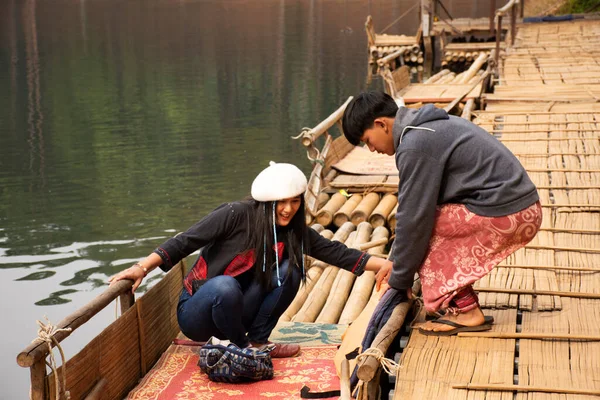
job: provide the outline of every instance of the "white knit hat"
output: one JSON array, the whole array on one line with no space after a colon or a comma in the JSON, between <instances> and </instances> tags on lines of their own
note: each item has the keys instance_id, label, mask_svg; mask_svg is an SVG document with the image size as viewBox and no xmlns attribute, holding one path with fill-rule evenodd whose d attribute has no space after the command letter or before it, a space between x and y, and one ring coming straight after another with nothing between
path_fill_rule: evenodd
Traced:
<instances>
[{"instance_id":1,"label":"white knit hat","mask_svg":"<svg viewBox=\"0 0 600 400\"><path fill-rule=\"evenodd\" d=\"M252 183L251 194L254 199L262 202L275 201L298 196L304 193L307 187L307 181L306 177L302 171L294 165L286 163L277 163L270 161L269 166L258 174Z\"/></svg>"}]
</instances>

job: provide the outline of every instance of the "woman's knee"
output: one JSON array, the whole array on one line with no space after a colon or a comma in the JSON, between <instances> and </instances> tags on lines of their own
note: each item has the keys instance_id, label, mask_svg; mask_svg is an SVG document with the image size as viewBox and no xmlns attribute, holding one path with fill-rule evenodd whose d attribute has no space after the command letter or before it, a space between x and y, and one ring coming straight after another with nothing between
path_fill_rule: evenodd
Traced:
<instances>
[{"instance_id":1,"label":"woman's knee","mask_svg":"<svg viewBox=\"0 0 600 400\"><path fill-rule=\"evenodd\" d=\"M285 259L280 266L280 276L285 277L282 280L282 284L289 287L299 287L299 285L302 275L299 269L295 266L290 263L288 259Z\"/></svg>"},{"instance_id":2,"label":"woman's knee","mask_svg":"<svg viewBox=\"0 0 600 400\"><path fill-rule=\"evenodd\" d=\"M240 284L238 282L234 277L222 275L209 279L197 292L203 291L203 295L209 294L208 295L212 296L215 302L220 302L224 300L235 303L237 301L241 301L243 295Z\"/></svg>"}]
</instances>

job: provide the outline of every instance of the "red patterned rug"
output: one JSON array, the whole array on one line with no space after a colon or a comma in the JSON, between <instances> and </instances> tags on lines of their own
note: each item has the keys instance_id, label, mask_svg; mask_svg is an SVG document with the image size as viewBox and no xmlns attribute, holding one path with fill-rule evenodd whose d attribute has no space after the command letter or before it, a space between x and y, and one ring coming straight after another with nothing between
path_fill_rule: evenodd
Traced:
<instances>
[{"instance_id":1,"label":"red patterned rug","mask_svg":"<svg viewBox=\"0 0 600 400\"><path fill-rule=\"evenodd\" d=\"M300 389L306 384L314 392L338 390L340 386L333 360L337 349L336 345L312 346L303 347L299 356L285 359L273 359L275 373L273 379L245 384L232 384L212 382L202 373L197 365L198 361L197 347L172 345L162 356L154 367L142 380L136 388L129 393L127 400L201 400L234 398L245 399L300 399Z\"/></svg>"}]
</instances>

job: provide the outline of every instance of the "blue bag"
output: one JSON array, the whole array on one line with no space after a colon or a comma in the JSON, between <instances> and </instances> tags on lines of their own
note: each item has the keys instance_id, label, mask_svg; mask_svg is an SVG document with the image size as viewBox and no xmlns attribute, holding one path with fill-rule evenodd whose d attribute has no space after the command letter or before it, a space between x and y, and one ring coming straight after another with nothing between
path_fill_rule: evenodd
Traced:
<instances>
[{"instance_id":1,"label":"blue bag","mask_svg":"<svg viewBox=\"0 0 600 400\"><path fill-rule=\"evenodd\" d=\"M198 365L202 371L206 373L211 381L220 382L236 383L272 379L274 371L270 353L276 346L272 344L265 345L260 348L248 348L242 349L229 341L222 341L212 336L203 347L199 351L199 360Z\"/></svg>"}]
</instances>

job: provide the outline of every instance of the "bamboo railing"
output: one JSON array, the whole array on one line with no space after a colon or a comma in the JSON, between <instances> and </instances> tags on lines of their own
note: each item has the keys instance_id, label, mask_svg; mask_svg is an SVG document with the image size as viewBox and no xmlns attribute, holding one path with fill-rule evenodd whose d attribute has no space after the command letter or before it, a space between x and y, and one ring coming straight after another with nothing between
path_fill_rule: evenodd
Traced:
<instances>
[{"instance_id":1,"label":"bamboo railing","mask_svg":"<svg viewBox=\"0 0 600 400\"><path fill-rule=\"evenodd\" d=\"M176 320L165 315L173 314L181 288L181 283L185 270L185 262L180 262L152 288L136 302L131 289L133 284L131 280L118 281L97 297L56 324L57 332L52 335L53 347L59 344L81 326L117 299L121 301L121 316L101 333L90 341L82 350L57 369L58 377L67 376L66 387L60 387L59 398L69 389L71 397L79 399L121 398L136 385L138 381L157 360L179 331ZM43 400L56 399L55 392L54 373L46 374L46 359L49 355L48 343L38 338L17 355L17 362L21 367L30 368L31 391L29 396L33 400ZM87 379L79 379L84 373Z\"/></svg>"},{"instance_id":2,"label":"bamboo railing","mask_svg":"<svg viewBox=\"0 0 600 400\"><path fill-rule=\"evenodd\" d=\"M510 0L502 7L496 11L496 18L497 22L496 33L497 31L496 38L495 61L495 65L498 66L499 57L500 51L500 40L502 29L502 22L503 16L507 14L510 10L510 19L511 45L514 45L514 43L516 32L517 8L522 0ZM521 17L523 13L524 2L521 6Z\"/></svg>"}]
</instances>

